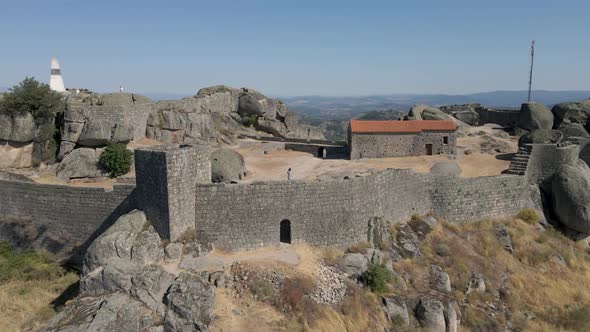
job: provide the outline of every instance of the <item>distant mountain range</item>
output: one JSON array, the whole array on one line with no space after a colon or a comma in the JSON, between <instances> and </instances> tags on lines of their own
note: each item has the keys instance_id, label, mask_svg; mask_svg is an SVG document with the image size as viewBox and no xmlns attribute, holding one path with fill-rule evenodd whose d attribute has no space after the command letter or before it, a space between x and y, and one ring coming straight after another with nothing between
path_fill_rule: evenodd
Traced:
<instances>
[{"instance_id":1,"label":"distant mountain range","mask_svg":"<svg viewBox=\"0 0 590 332\"><path fill-rule=\"evenodd\" d=\"M427 94L399 94L353 97L335 97L313 96L290 97L280 98L290 109L302 115L323 118L332 118L351 117L356 114L378 110L386 110L407 111L413 104L427 104L431 106L437 106L455 104L478 103L491 108L517 108L527 100L527 91L495 91L461 95ZM576 101L590 98L590 91L557 91L535 90L532 93L532 100L545 104L549 107L560 102Z\"/></svg>"}]
</instances>

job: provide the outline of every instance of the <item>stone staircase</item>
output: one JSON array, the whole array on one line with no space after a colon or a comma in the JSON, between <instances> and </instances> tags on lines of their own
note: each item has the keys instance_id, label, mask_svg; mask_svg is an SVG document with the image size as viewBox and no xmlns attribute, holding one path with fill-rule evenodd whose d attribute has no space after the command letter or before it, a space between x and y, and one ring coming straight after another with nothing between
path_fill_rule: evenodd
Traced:
<instances>
[{"instance_id":1,"label":"stone staircase","mask_svg":"<svg viewBox=\"0 0 590 332\"><path fill-rule=\"evenodd\" d=\"M529 158L530 154L529 148L525 147L519 147L518 151L512 159L510 166L506 172L508 174L521 175L525 175L527 168Z\"/></svg>"}]
</instances>

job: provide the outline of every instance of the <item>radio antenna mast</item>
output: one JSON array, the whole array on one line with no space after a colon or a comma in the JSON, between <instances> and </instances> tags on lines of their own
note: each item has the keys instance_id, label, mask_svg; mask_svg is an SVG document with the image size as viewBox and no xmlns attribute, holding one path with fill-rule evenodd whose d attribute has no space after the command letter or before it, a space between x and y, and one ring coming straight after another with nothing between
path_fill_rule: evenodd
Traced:
<instances>
[{"instance_id":1,"label":"radio antenna mast","mask_svg":"<svg viewBox=\"0 0 590 332\"><path fill-rule=\"evenodd\" d=\"M528 102L532 101L531 100L531 91L533 74L534 58L535 45L535 41L533 40L532 39L531 46L531 56L530 71L529 76L528 95Z\"/></svg>"}]
</instances>

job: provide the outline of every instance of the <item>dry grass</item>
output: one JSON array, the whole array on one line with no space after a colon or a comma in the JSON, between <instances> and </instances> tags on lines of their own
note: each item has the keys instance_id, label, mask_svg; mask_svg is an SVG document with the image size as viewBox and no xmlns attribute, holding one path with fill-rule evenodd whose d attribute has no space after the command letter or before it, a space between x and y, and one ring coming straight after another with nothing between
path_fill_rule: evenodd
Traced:
<instances>
[{"instance_id":1,"label":"dry grass","mask_svg":"<svg viewBox=\"0 0 590 332\"><path fill-rule=\"evenodd\" d=\"M495 221L485 220L476 223L460 224L440 223L422 244L423 257L396 263L396 268L412 276L413 281L405 295L414 295L426 292L430 289L427 282L428 269L432 263L439 265L450 275L453 291L452 296L458 301L464 300L469 304L462 309L463 318L462 323L465 331L475 328L495 330L504 323L502 317L491 317L483 310L477 309L486 303L495 301L491 291L499 290L503 273L509 273L508 285L511 291L505 300L513 313L513 324L525 331L590 331L590 324L587 318L590 313L590 289L584 286L590 282L590 256L587 251L587 245L573 242L554 229L540 231L528 213L515 219ZM464 292L472 272L479 272L485 276L487 292L481 295L472 293L466 297ZM504 223L513 239L514 252L512 255L503 249L494 232L494 223ZM441 247L449 248L450 255L439 255ZM535 314L536 320L529 320L524 317L524 313Z\"/></svg>"},{"instance_id":2,"label":"dry grass","mask_svg":"<svg viewBox=\"0 0 590 332\"><path fill-rule=\"evenodd\" d=\"M40 327L42 323L54 315L51 303L67 288L78 280L77 274L65 271L47 254L30 251L20 251L14 250L4 243L0 243L0 309L0 325L3 331L20 331L26 327L35 330Z\"/></svg>"},{"instance_id":3,"label":"dry grass","mask_svg":"<svg viewBox=\"0 0 590 332\"><path fill-rule=\"evenodd\" d=\"M12 281L4 283L0 286L0 320L0 326L2 326L2 331L21 331L23 326L30 327L36 330L46 321L54 315L55 313L50 303L55 299L69 286L78 280L78 276L74 273L69 273L54 280L36 281Z\"/></svg>"}]
</instances>

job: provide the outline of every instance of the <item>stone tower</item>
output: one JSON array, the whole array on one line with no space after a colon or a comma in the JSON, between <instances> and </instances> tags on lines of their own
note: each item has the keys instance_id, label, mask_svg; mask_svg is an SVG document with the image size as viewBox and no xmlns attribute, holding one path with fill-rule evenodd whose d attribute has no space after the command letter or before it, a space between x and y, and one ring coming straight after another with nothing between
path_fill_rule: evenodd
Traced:
<instances>
[{"instance_id":1,"label":"stone tower","mask_svg":"<svg viewBox=\"0 0 590 332\"><path fill-rule=\"evenodd\" d=\"M197 183L211 183L211 169L208 145L167 145L137 149L134 154L135 158L136 180L136 196L138 209L144 211L158 233L164 239L175 241L186 232L195 231L195 196Z\"/></svg>"},{"instance_id":2,"label":"stone tower","mask_svg":"<svg viewBox=\"0 0 590 332\"><path fill-rule=\"evenodd\" d=\"M51 90L60 92L64 92L66 91L61 73L60 66L58 61L55 57L51 59L51 66L50 81L49 85Z\"/></svg>"}]
</instances>

